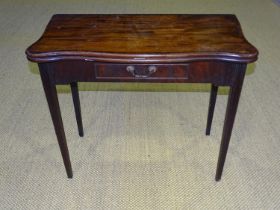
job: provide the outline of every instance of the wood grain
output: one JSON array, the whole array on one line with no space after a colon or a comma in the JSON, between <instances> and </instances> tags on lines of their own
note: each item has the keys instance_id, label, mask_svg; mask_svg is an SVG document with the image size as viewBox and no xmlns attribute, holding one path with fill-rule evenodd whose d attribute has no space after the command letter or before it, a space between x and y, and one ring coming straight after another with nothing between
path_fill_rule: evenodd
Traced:
<instances>
[{"instance_id":1,"label":"wood grain","mask_svg":"<svg viewBox=\"0 0 280 210\"><path fill-rule=\"evenodd\" d=\"M107 62L148 63L183 62L201 60L219 60L237 62L252 62L257 59L258 51L244 37L239 23L235 15L130 15L83 15L59 14L53 16L41 38L27 49L26 52L28 59L35 62L46 62L58 60L73 59Z\"/></svg>"}]
</instances>

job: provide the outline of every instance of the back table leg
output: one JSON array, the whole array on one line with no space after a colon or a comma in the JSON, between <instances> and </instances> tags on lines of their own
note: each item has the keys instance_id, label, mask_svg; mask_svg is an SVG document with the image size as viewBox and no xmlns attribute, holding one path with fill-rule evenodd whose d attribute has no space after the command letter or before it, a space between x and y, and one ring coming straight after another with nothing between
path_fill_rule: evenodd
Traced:
<instances>
[{"instance_id":1,"label":"back table leg","mask_svg":"<svg viewBox=\"0 0 280 210\"><path fill-rule=\"evenodd\" d=\"M219 87L213 84L211 86L210 100L209 103L208 114L206 130L206 135L210 135L212 120L213 120L213 116L215 107L217 94L218 88Z\"/></svg>"},{"instance_id":2,"label":"back table leg","mask_svg":"<svg viewBox=\"0 0 280 210\"><path fill-rule=\"evenodd\" d=\"M41 77L45 93L49 108L55 131L59 145L62 156L67 174L68 178L72 178L73 174L67 144L65 134L62 120L58 100L56 87L50 72L48 68L47 64L39 64L40 72Z\"/></svg>"},{"instance_id":3,"label":"back table leg","mask_svg":"<svg viewBox=\"0 0 280 210\"><path fill-rule=\"evenodd\" d=\"M81 138L84 134L82 121L80 105L80 101L79 97L78 88L77 82L73 82L71 83L70 83L72 94L73 101L75 110L76 119L78 128L79 136L81 136Z\"/></svg>"}]
</instances>

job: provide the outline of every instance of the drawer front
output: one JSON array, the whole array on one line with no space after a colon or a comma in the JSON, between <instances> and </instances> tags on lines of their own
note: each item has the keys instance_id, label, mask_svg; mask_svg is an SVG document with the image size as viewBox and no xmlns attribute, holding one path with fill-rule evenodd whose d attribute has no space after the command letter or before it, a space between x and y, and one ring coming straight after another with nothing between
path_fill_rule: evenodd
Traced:
<instances>
[{"instance_id":1,"label":"drawer front","mask_svg":"<svg viewBox=\"0 0 280 210\"><path fill-rule=\"evenodd\" d=\"M95 63L95 76L97 81L121 81L125 82L127 81L131 82L135 81L140 82L184 82L201 83L205 83L209 82L219 84L227 84L230 77L231 72L230 67L227 63L219 62L195 62L178 64L123 64L101 63Z\"/></svg>"},{"instance_id":2,"label":"drawer front","mask_svg":"<svg viewBox=\"0 0 280 210\"><path fill-rule=\"evenodd\" d=\"M188 79L188 72L189 64L178 64L176 65L172 64L168 65L160 64L153 64L149 65L145 64L115 64L99 63L95 63L95 71L96 79L121 80L156 80L163 79L167 80L178 79Z\"/></svg>"}]
</instances>

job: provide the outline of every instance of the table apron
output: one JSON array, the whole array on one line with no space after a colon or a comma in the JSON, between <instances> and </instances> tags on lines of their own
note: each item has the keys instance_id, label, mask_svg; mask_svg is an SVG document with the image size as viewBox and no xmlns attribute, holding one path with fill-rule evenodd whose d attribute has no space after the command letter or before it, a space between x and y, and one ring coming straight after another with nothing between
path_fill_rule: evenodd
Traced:
<instances>
[{"instance_id":1,"label":"table apron","mask_svg":"<svg viewBox=\"0 0 280 210\"><path fill-rule=\"evenodd\" d=\"M238 70L236 63L211 61L204 61L185 63L157 64L125 64L105 63L91 62L79 60L72 60L68 61L59 61L41 64L46 65L47 69L51 75L55 84L68 84L72 82L132 82L155 83L210 83L221 86L231 85L234 81L235 75Z\"/></svg>"}]
</instances>

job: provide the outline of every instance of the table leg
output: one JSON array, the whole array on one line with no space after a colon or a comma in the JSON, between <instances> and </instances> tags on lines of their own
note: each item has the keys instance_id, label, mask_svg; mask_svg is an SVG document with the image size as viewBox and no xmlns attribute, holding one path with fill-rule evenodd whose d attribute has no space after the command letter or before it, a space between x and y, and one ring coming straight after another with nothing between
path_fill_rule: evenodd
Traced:
<instances>
[{"instance_id":1,"label":"table leg","mask_svg":"<svg viewBox=\"0 0 280 210\"><path fill-rule=\"evenodd\" d=\"M223 130L218 161L217 165L215 181L220 181L223 169L229 144L231 135L235 117L237 110L239 100L245 73L246 65L239 64L235 64L237 65L236 70L236 78L234 78L234 81L230 88L229 96L227 106L226 113Z\"/></svg>"},{"instance_id":2,"label":"table leg","mask_svg":"<svg viewBox=\"0 0 280 210\"><path fill-rule=\"evenodd\" d=\"M218 88L219 87L213 84L211 86L210 100L209 103L208 114L206 130L206 135L210 135L212 121L215 107L217 94Z\"/></svg>"},{"instance_id":3,"label":"table leg","mask_svg":"<svg viewBox=\"0 0 280 210\"><path fill-rule=\"evenodd\" d=\"M73 174L70 160L69 153L66 140L63 124L61 116L59 104L58 100L56 87L50 72L47 70L49 70L47 64L39 64L40 72L41 77L45 93L49 108L55 131L60 149L64 163L68 178L72 178Z\"/></svg>"},{"instance_id":4,"label":"table leg","mask_svg":"<svg viewBox=\"0 0 280 210\"><path fill-rule=\"evenodd\" d=\"M81 136L81 138L84 134L83 129L82 119L81 115L80 102L78 88L77 82L73 82L71 83L70 83L72 94L73 101L75 112L76 119L78 128L79 136Z\"/></svg>"}]
</instances>

